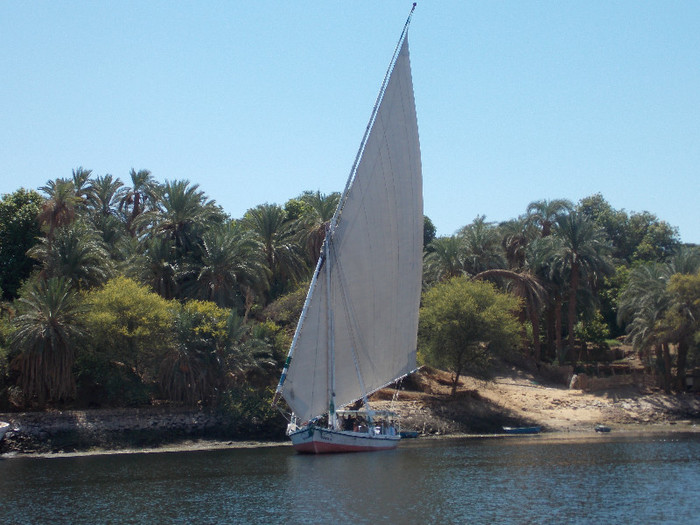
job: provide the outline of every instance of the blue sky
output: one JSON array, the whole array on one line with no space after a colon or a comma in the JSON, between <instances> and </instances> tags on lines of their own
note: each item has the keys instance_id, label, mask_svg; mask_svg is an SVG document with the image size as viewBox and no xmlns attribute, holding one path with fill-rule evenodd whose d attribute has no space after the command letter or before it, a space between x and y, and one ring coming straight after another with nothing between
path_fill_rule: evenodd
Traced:
<instances>
[{"instance_id":1,"label":"blue sky","mask_svg":"<svg viewBox=\"0 0 700 525\"><path fill-rule=\"evenodd\" d=\"M129 183L129 169L149 169L157 180L192 180L234 218L262 202L282 203L306 190L340 191L344 185L381 82L411 2L356 0L349 2L184 2L180 1L0 2L0 194L22 187L36 188L81 166L101 175L109 173ZM535 199L567 198L575 201L600 191L616 210L649 211L678 228L683 242L700 242L700 3L624 1L562 2L473 1L419 1L409 35L423 162L425 211L441 234L450 234L480 214L495 222L516 217Z\"/></svg>"}]
</instances>

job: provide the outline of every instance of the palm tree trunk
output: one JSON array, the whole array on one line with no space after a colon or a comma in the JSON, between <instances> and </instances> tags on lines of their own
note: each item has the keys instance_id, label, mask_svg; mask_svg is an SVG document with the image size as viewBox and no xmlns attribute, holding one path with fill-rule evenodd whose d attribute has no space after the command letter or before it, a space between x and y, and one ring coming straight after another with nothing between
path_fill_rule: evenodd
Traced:
<instances>
[{"instance_id":1,"label":"palm tree trunk","mask_svg":"<svg viewBox=\"0 0 700 525\"><path fill-rule=\"evenodd\" d=\"M251 288L247 287L242 287L245 291L245 310L243 319L243 323L246 324L248 319L249 314L251 309L254 304L254 296Z\"/></svg>"},{"instance_id":2,"label":"palm tree trunk","mask_svg":"<svg viewBox=\"0 0 700 525\"><path fill-rule=\"evenodd\" d=\"M672 365L670 353L670 349L668 343L663 343L663 350L664 370L663 387L665 392L670 394L671 386L671 369Z\"/></svg>"},{"instance_id":3,"label":"palm tree trunk","mask_svg":"<svg viewBox=\"0 0 700 525\"><path fill-rule=\"evenodd\" d=\"M557 359L559 360L559 365L563 364L563 360L565 359L565 355L563 347L562 334L562 297L558 291L555 298L554 314L555 318L555 335Z\"/></svg>"},{"instance_id":4,"label":"palm tree trunk","mask_svg":"<svg viewBox=\"0 0 700 525\"><path fill-rule=\"evenodd\" d=\"M529 312L529 317L532 327L532 328L534 359L538 362L541 360L541 351L539 323L539 315L535 308L531 308Z\"/></svg>"},{"instance_id":5,"label":"palm tree trunk","mask_svg":"<svg viewBox=\"0 0 700 525\"><path fill-rule=\"evenodd\" d=\"M546 335L546 358L553 359L557 356L555 343L556 339L555 316L555 310L554 305L549 305L546 309L545 313Z\"/></svg>"},{"instance_id":6,"label":"palm tree trunk","mask_svg":"<svg viewBox=\"0 0 700 525\"><path fill-rule=\"evenodd\" d=\"M664 381L663 381L665 366L664 366L662 345L659 343L654 346L655 361L654 372L656 376L656 386L662 388L664 387ZM640 353L640 359L642 356L641 351Z\"/></svg>"},{"instance_id":7,"label":"palm tree trunk","mask_svg":"<svg viewBox=\"0 0 700 525\"><path fill-rule=\"evenodd\" d=\"M576 297L579 281L579 267L578 262L574 261L571 267L571 276L568 306L568 341L569 351L573 352L574 350L575 340L574 327L576 319Z\"/></svg>"},{"instance_id":8,"label":"palm tree trunk","mask_svg":"<svg viewBox=\"0 0 700 525\"><path fill-rule=\"evenodd\" d=\"M677 371L676 386L679 392L684 392L686 387L685 383L687 362L688 345L684 338L677 345Z\"/></svg>"}]
</instances>

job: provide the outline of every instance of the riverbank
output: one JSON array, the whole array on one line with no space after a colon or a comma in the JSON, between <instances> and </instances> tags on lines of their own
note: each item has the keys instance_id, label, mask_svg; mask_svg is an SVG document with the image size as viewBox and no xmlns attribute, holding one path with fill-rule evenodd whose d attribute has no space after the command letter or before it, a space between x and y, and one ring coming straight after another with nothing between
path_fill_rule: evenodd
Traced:
<instances>
[{"instance_id":1,"label":"riverbank","mask_svg":"<svg viewBox=\"0 0 700 525\"><path fill-rule=\"evenodd\" d=\"M501 434L503 426L540 426L546 434L566 436L593 434L596 425L601 424L611 427L615 433L682 432L700 432L700 397L696 394L669 395L650 387L644 379L616 381L597 391L587 391L566 386L567 378L553 373L529 372L521 368L505 367L488 382L468 377L461 378L456 396L451 396L451 376L446 372L426 369L405 381L398 395L395 390L386 389L372 396L375 408L391 409L400 414L403 428L418 431L423 436L491 436ZM264 435L243 431L227 416L219 412L169 407L148 407L136 409L104 409L0 414L0 420L9 421L12 428L0 444L0 454L7 456L28 456L54 457L62 455L149 452L176 452L186 450L287 445L282 424L274 433Z\"/></svg>"},{"instance_id":2,"label":"riverbank","mask_svg":"<svg viewBox=\"0 0 700 525\"><path fill-rule=\"evenodd\" d=\"M606 425L618 430L627 429L665 428L672 432L678 426L690 429L700 424L700 394L666 394L650 385L649 377L628 375L607 382L599 381L595 390L586 391L575 387L588 382L572 380L571 373L564 370L529 371L512 366L505 366L489 382L470 377L461 377L456 395L451 397L451 375L445 372L427 369L411 380L410 390L400 391L397 402L390 401L392 393L388 391L379 392L377 405L382 408L392 408L401 415L402 425L428 435L481 434L501 433L503 426L540 426L544 432L592 432L596 425Z\"/></svg>"}]
</instances>

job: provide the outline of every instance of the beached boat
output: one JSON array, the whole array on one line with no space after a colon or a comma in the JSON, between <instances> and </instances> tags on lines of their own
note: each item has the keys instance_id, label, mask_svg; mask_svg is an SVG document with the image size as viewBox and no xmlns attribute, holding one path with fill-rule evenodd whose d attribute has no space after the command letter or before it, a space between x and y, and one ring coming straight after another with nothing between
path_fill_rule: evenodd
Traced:
<instances>
[{"instance_id":1,"label":"beached boat","mask_svg":"<svg viewBox=\"0 0 700 525\"><path fill-rule=\"evenodd\" d=\"M595 430L596 432L605 433L611 432L611 428L607 426L600 424L598 425L596 425Z\"/></svg>"},{"instance_id":2,"label":"beached boat","mask_svg":"<svg viewBox=\"0 0 700 525\"><path fill-rule=\"evenodd\" d=\"M407 36L413 8L401 34L337 209L327 228L325 239L275 396L274 404L282 396L291 410L287 432L297 452L316 453L383 450L395 448L400 440L397 416L391 412L371 409L369 395L415 370L417 333L422 271L423 231L422 179L419 141ZM360 410L335 410L361 401Z\"/></svg>"},{"instance_id":3,"label":"beached boat","mask_svg":"<svg viewBox=\"0 0 700 525\"><path fill-rule=\"evenodd\" d=\"M537 426L532 426L528 427L503 427L504 433L509 434L539 434L541 431L541 427Z\"/></svg>"}]
</instances>

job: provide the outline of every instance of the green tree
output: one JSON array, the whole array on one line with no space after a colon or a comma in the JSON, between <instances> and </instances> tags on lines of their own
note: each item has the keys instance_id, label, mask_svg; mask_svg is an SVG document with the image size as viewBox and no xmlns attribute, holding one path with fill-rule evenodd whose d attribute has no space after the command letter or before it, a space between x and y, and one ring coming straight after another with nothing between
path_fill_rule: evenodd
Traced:
<instances>
[{"instance_id":1,"label":"green tree","mask_svg":"<svg viewBox=\"0 0 700 525\"><path fill-rule=\"evenodd\" d=\"M680 391L685 391L685 378L689 353L696 353L700 345L700 272L690 275L674 273L670 278L667 290L670 297L670 304L660 323L662 337L677 344L677 379L676 388Z\"/></svg>"},{"instance_id":2,"label":"green tree","mask_svg":"<svg viewBox=\"0 0 700 525\"><path fill-rule=\"evenodd\" d=\"M458 235L461 239L463 251L463 263L465 271L471 275L475 275L481 272L492 269L501 269L505 267L505 263L501 246L499 234L497 227L492 223L487 223L484 216L478 216L471 224L464 227L459 231Z\"/></svg>"},{"instance_id":3,"label":"green tree","mask_svg":"<svg viewBox=\"0 0 700 525\"><path fill-rule=\"evenodd\" d=\"M517 219L506 221L498 225L498 234L501 239L501 245L505 254L507 264L509 269L518 270L524 268L526 264L527 245L540 235L530 220L526 217L522 217Z\"/></svg>"},{"instance_id":4,"label":"green tree","mask_svg":"<svg viewBox=\"0 0 700 525\"><path fill-rule=\"evenodd\" d=\"M88 201L91 189L90 178L92 175L92 170L87 170L80 166L79 168L72 170L72 176L71 180L73 184L73 188L79 210L84 211Z\"/></svg>"},{"instance_id":5,"label":"green tree","mask_svg":"<svg viewBox=\"0 0 700 525\"><path fill-rule=\"evenodd\" d=\"M291 341L290 337L275 323L269 320L262 322L254 322L248 325L243 323L241 319L233 315L229 318L230 344L226 354L226 369L233 380L228 385L246 383L257 388L263 388L269 386L278 379L281 365Z\"/></svg>"},{"instance_id":6,"label":"green tree","mask_svg":"<svg viewBox=\"0 0 700 525\"><path fill-rule=\"evenodd\" d=\"M222 307L244 306L246 319L256 295L260 296L268 287L268 272L260 245L251 232L244 230L239 222L230 222L225 225L209 230L203 237L202 257L201 264L195 285L200 298L211 301Z\"/></svg>"},{"instance_id":7,"label":"green tree","mask_svg":"<svg viewBox=\"0 0 700 525\"><path fill-rule=\"evenodd\" d=\"M437 285L424 294L420 311L419 332L420 353L427 364L448 369L453 373L453 396L456 391L461 373L468 373L483 376L487 373L494 356L506 354L517 347L520 327L516 317L521 304L518 299L508 294L498 292L491 283L469 280L457 277Z\"/></svg>"},{"instance_id":8,"label":"green tree","mask_svg":"<svg viewBox=\"0 0 700 525\"><path fill-rule=\"evenodd\" d=\"M318 260L325 237L327 229L338 205L340 194L336 192L326 195L317 190L316 192L305 192L298 198L303 204L301 210L301 214L298 221L302 236L302 243L305 247L309 264L314 266Z\"/></svg>"},{"instance_id":9,"label":"green tree","mask_svg":"<svg viewBox=\"0 0 700 525\"><path fill-rule=\"evenodd\" d=\"M130 174L132 186L125 188L120 197L119 210L125 214L126 220L126 227L132 237L135 237L145 223L139 220L140 216L154 207L159 197L159 186L152 176L150 171L146 170L139 170L138 172L132 168Z\"/></svg>"},{"instance_id":10,"label":"green tree","mask_svg":"<svg viewBox=\"0 0 700 525\"><path fill-rule=\"evenodd\" d=\"M445 280L465 274L464 265L465 250L464 249L462 238L458 236L448 236L444 237L436 237L429 245L424 256L424 280L428 282L436 282Z\"/></svg>"},{"instance_id":11,"label":"green tree","mask_svg":"<svg viewBox=\"0 0 700 525\"><path fill-rule=\"evenodd\" d=\"M104 176L98 176L93 180L89 181L87 195L88 207L94 214L103 216L114 215L117 209L119 202L125 191L123 182L118 178L115 179L112 175L108 174Z\"/></svg>"},{"instance_id":12,"label":"green tree","mask_svg":"<svg viewBox=\"0 0 700 525\"><path fill-rule=\"evenodd\" d=\"M85 297L91 308L85 317L86 324L91 327L90 348L97 356L105 360L122 363L136 374L144 382L154 381L157 376L159 366L167 352L173 347L173 323L172 304L143 286L128 278L117 277L109 281L102 289L91 292Z\"/></svg>"},{"instance_id":13,"label":"green tree","mask_svg":"<svg viewBox=\"0 0 700 525\"><path fill-rule=\"evenodd\" d=\"M660 263L646 263L635 267L629 273L627 283L620 295L618 302L618 322L627 324L628 340L641 355L648 357L653 350L657 356L657 366L662 372L664 390L670 391L671 358L668 344L664 342L657 330L658 324L668 307L670 300L666 289L670 274L668 266Z\"/></svg>"},{"instance_id":14,"label":"green tree","mask_svg":"<svg viewBox=\"0 0 700 525\"><path fill-rule=\"evenodd\" d=\"M700 251L689 249L682 249L671 259L665 263L646 262L632 268L626 285L619 297L618 314L620 322L627 324L628 337L637 351L646 352L654 348L659 366L664 375L664 388L668 391L670 387L671 364L670 345L674 344L678 346L676 386L682 388L684 379L686 354L694 347L692 320L694 315L693 304L697 297L693 297L694 281L691 277L686 281L683 276L695 276L700 270Z\"/></svg>"},{"instance_id":15,"label":"green tree","mask_svg":"<svg viewBox=\"0 0 700 525\"><path fill-rule=\"evenodd\" d=\"M616 210L598 193L581 200L576 209L592 219L604 229L613 246L612 257L630 263L636 260L651 261L663 261L674 253L680 245L677 229L648 212L633 212L629 214L623 210Z\"/></svg>"},{"instance_id":16,"label":"green tree","mask_svg":"<svg viewBox=\"0 0 700 525\"><path fill-rule=\"evenodd\" d=\"M140 247L140 251L132 255L129 262L129 275L135 278L144 284L149 286L151 290L166 299L172 299L178 295L179 281L181 270L180 265L176 259L175 254L174 244L171 240L158 237L149 237L144 240Z\"/></svg>"},{"instance_id":17,"label":"green tree","mask_svg":"<svg viewBox=\"0 0 700 525\"><path fill-rule=\"evenodd\" d=\"M48 238L43 238L28 251L28 255L37 260L42 268L42 275L49 277L64 277L70 280L72 285L78 289L84 289L103 284L112 276L114 266L109 254L99 234L83 221L78 220L66 226L61 227L55 230L53 243L50 248Z\"/></svg>"},{"instance_id":18,"label":"green tree","mask_svg":"<svg viewBox=\"0 0 700 525\"><path fill-rule=\"evenodd\" d=\"M100 233L107 246L111 248L112 257L119 258L119 244L127 233L126 225L118 208L119 203L125 191L123 184L120 179L109 175L99 176L89 182L87 202L87 207L90 220L95 227Z\"/></svg>"},{"instance_id":19,"label":"green tree","mask_svg":"<svg viewBox=\"0 0 700 525\"><path fill-rule=\"evenodd\" d=\"M541 349L539 327L539 319L540 313L546 301L547 293L538 277L526 270L519 272L509 270L496 269L484 271L474 276L474 280L499 279L504 280L508 283L505 288L508 292L521 300L522 307L519 316L519 321L523 326L523 341L526 337L524 328L525 320L530 321L532 329L533 347L533 356L537 362L541 359Z\"/></svg>"},{"instance_id":20,"label":"green tree","mask_svg":"<svg viewBox=\"0 0 700 525\"><path fill-rule=\"evenodd\" d=\"M254 234L261 245L270 277L270 299L276 298L286 290L291 283L295 283L309 271L302 255L302 251L297 241L296 230L292 221L287 220L286 212L282 207L272 204L263 204L247 211L242 221L243 226Z\"/></svg>"},{"instance_id":21,"label":"green tree","mask_svg":"<svg viewBox=\"0 0 700 525\"><path fill-rule=\"evenodd\" d=\"M19 352L14 364L20 371L20 385L26 400L37 399L41 405L46 401L65 401L74 397L76 392L75 381L72 369L75 361L76 343L84 333L80 319L86 311L86 306L71 289L69 281L63 278L52 278L47 280L34 280L23 289L17 302L18 314L14 322L16 330L11 343L14 349Z\"/></svg>"},{"instance_id":22,"label":"green tree","mask_svg":"<svg viewBox=\"0 0 700 525\"><path fill-rule=\"evenodd\" d=\"M550 235L552 227L561 216L569 213L573 208L573 204L569 201L565 199L560 199L548 200L544 199L530 203L527 208L527 220L532 223L538 225L540 229L542 238Z\"/></svg>"},{"instance_id":23,"label":"green tree","mask_svg":"<svg viewBox=\"0 0 700 525\"><path fill-rule=\"evenodd\" d=\"M557 359L563 360L564 354L562 335L562 319L563 295L566 288L567 275L560 273L561 268L556 265L554 255L558 244L553 235L537 238L528 244L526 251L526 266L539 280L544 287L547 293L543 317L545 325L546 338L544 338L546 345L543 351L543 356L550 360Z\"/></svg>"},{"instance_id":24,"label":"green tree","mask_svg":"<svg viewBox=\"0 0 700 525\"><path fill-rule=\"evenodd\" d=\"M437 230L432 220L428 216L424 216L423 239L423 245L424 249L427 249L431 242L436 238L437 234Z\"/></svg>"},{"instance_id":25,"label":"green tree","mask_svg":"<svg viewBox=\"0 0 700 525\"><path fill-rule=\"evenodd\" d=\"M79 204L80 200L75 194L74 182L63 179L57 179L54 181L49 181L46 186L39 188L48 195L48 199L43 202L42 209L38 216L38 220L46 232L48 243L48 249L51 250L55 230L62 226L66 226L72 223L76 216L76 208Z\"/></svg>"},{"instance_id":26,"label":"green tree","mask_svg":"<svg viewBox=\"0 0 700 525\"><path fill-rule=\"evenodd\" d=\"M577 305L577 295L582 284L590 288L595 288L604 275L612 273L612 266L608 254L609 246L607 238L602 230L594 222L578 212L572 212L558 218L552 233L556 240L553 255L554 261L553 266L561 274L565 273L569 276L568 287L568 346L571 351L574 347L574 327L576 323Z\"/></svg>"},{"instance_id":27,"label":"green tree","mask_svg":"<svg viewBox=\"0 0 700 525\"><path fill-rule=\"evenodd\" d=\"M173 240L177 255L181 257L195 250L201 239L201 234L214 224L219 224L223 222L224 215L220 208L201 191L198 184L191 185L187 179L180 181L166 181L162 188L158 207L150 219L154 224L154 232L158 235Z\"/></svg>"},{"instance_id":28,"label":"green tree","mask_svg":"<svg viewBox=\"0 0 700 525\"><path fill-rule=\"evenodd\" d=\"M159 384L167 399L191 405L199 403L211 404L214 399L216 391L220 389L224 380L223 355L227 345L229 333L227 327L230 312L207 301L190 300L175 310L174 326L175 341L171 349L166 355L160 365Z\"/></svg>"},{"instance_id":29,"label":"green tree","mask_svg":"<svg viewBox=\"0 0 700 525\"><path fill-rule=\"evenodd\" d=\"M15 297L22 281L28 278L35 264L26 253L38 240L41 233L37 218L44 199L35 191L21 188L13 193L4 195L0 201L0 286L6 299L11 299Z\"/></svg>"},{"instance_id":30,"label":"green tree","mask_svg":"<svg viewBox=\"0 0 700 525\"><path fill-rule=\"evenodd\" d=\"M667 223L656 218L656 216L647 212L643 212L639 214L632 214L630 218L630 226L632 231L640 239L637 244L633 256L633 260L663 261L669 258L677 251L680 246L679 234L677 228L671 226Z\"/></svg>"}]
</instances>

